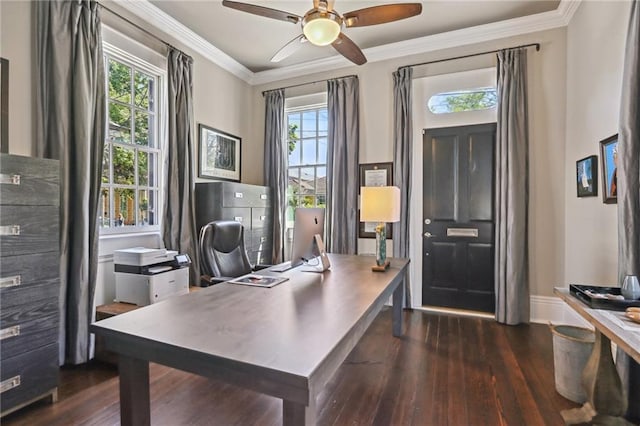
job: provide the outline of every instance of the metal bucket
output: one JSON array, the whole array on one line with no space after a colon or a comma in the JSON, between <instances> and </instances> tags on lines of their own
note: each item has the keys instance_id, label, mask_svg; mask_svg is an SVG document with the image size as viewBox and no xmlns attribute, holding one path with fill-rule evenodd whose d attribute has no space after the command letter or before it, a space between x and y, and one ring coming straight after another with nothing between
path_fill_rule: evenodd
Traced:
<instances>
[{"instance_id":1,"label":"metal bucket","mask_svg":"<svg viewBox=\"0 0 640 426\"><path fill-rule=\"evenodd\" d=\"M595 333L591 330L579 327L564 325L550 326L553 334L554 368L555 386L558 393L564 397L579 404L586 402L587 397L582 385L582 373L593 349L595 338Z\"/></svg>"}]
</instances>

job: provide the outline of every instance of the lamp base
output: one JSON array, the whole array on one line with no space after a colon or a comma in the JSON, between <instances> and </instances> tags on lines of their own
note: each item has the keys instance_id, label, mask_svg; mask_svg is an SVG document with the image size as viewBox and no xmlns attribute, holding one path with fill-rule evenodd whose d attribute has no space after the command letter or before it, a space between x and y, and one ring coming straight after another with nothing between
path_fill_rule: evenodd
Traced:
<instances>
[{"instance_id":1,"label":"lamp base","mask_svg":"<svg viewBox=\"0 0 640 426\"><path fill-rule=\"evenodd\" d=\"M372 271L377 272L384 272L389 268L390 264L390 260L385 260L384 264L380 265L375 265L371 267Z\"/></svg>"}]
</instances>

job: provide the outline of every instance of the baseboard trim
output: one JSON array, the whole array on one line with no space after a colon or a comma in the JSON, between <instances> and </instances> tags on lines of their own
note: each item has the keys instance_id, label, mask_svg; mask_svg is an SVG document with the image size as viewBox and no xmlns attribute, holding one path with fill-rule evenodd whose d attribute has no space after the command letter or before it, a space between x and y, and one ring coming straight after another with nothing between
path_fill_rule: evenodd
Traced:
<instances>
[{"instance_id":1,"label":"baseboard trim","mask_svg":"<svg viewBox=\"0 0 640 426\"><path fill-rule=\"evenodd\" d=\"M564 324L591 328L590 324L559 298L558 297L538 296L530 296L530 320L532 323L555 324Z\"/></svg>"}]
</instances>

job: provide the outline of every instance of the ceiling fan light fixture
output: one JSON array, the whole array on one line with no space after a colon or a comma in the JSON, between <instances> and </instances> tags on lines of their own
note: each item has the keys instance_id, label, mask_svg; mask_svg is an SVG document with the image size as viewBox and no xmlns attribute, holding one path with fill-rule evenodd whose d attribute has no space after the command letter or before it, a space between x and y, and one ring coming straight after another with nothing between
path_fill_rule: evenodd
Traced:
<instances>
[{"instance_id":1,"label":"ceiling fan light fixture","mask_svg":"<svg viewBox=\"0 0 640 426\"><path fill-rule=\"evenodd\" d=\"M303 32L308 41L317 46L325 46L333 43L338 37L341 31L342 20L337 14L330 12L313 11L305 16L302 23Z\"/></svg>"}]
</instances>

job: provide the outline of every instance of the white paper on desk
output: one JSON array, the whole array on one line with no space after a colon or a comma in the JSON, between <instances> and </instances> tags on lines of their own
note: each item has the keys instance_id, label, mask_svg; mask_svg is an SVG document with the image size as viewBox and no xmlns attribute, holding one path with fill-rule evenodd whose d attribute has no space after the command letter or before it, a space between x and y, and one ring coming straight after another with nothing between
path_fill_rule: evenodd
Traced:
<instances>
[{"instance_id":1,"label":"white paper on desk","mask_svg":"<svg viewBox=\"0 0 640 426\"><path fill-rule=\"evenodd\" d=\"M615 312L611 311L601 310L602 314L619 327L625 330L630 331L636 332L640 333L640 324L637 324L626 318L624 312Z\"/></svg>"}]
</instances>

